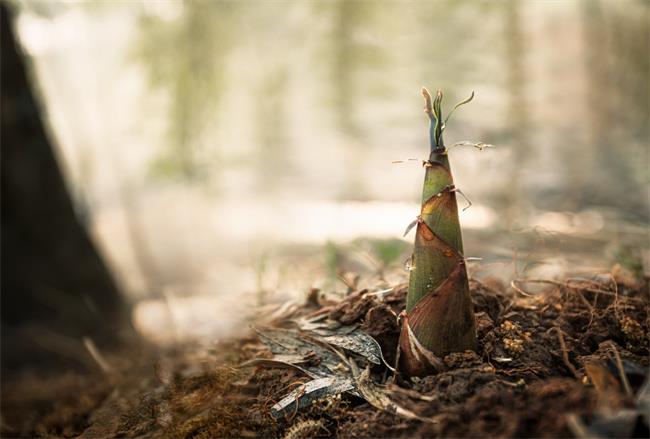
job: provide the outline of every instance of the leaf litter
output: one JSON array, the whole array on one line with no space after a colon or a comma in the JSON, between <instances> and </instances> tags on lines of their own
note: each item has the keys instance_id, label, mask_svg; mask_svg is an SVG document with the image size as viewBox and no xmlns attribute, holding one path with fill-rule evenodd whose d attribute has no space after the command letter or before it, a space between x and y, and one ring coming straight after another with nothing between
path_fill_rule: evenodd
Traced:
<instances>
[{"instance_id":1,"label":"leaf litter","mask_svg":"<svg viewBox=\"0 0 650 439\"><path fill-rule=\"evenodd\" d=\"M3 388L3 436L170 437L197 438L220 437L428 437L432 436L475 437L648 437L648 409L650 405L648 325L650 304L647 279L633 285L613 284L610 276L589 279L542 282L546 290L532 294L525 289L530 283L519 279L513 289L487 279L470 280L479 343L477 350L453 353L440 358L444 365L438 374L407 380L394 373L400 328L398 316L405 306L406 284L387 288L383 283L376 291L354 290L337 302L312 301L298 306L277 305L250 335L210 346L188 345L149 355L156 367L131 365L107 355L115 369L101 393L94 392L106 373L86 379L95 384L74 388L74 398L89 402L75 405L44 405L49 390L61 400L60 378L38 384L39 405L26 406L29 394L18 380ZM134 351L130 358L144 357L143 351Z\"/></svg>"}]
</instances>

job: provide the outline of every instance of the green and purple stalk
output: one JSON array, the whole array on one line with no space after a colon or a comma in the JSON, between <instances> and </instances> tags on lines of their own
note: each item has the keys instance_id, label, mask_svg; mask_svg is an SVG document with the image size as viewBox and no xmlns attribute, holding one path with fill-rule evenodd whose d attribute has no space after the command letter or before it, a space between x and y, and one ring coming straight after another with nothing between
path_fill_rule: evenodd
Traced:
<instances>
[{"instance_id":1,"label":"green and purple stalk","mask_svg":"<svg viewBox=\"0 0 650 439\"><path fill-rule=\"evenodd\" d=\"M447 119L443 119L441 107L442 93L438 91L433 101L428 91L423 87L422 92L425 99L425 111L431 120L430 135L431 151L429 160L425 162L426 171L423 188L421 213L409 228L417 226L413 255L411 259L409 284L406 307L402 322L399 363L400 371L407 377L431 374L443 368L442 357L449 353L476 349L477 343L473 307L470 295L457 207L456 192L450 168L449 159L442 135ZM458 104L453 110L472 99L473 93L470 98Z\"/></svg>"}]
</instances>

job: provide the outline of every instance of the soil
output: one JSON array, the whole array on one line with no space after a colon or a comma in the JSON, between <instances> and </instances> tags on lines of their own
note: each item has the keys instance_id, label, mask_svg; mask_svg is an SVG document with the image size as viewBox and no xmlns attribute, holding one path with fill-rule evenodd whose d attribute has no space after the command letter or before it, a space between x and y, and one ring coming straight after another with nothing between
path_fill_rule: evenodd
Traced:
<instances>
[{"instance_id":1,"label":"soil","mask_svg":"<svg viewBox=\"0 0 650 439\"><path fill-rule=\"evenodd\" d=\"M566 437L577 436L648 437L648 426L639 397L648 378L649 331L649 308L648 281L597 278L593 280L537 281L506 287L494 280L471 281L480 349L445 356L446 371L413 381L394 377L386 367L378 364L371 371L372 379L382 387L393 403L417 415L417 419L407 419L392 410L379 410L360 397L345 393L314 402L311 406L274 420L269 408L296 387L311 380L298 370L272 367L262 363L255 367L239 367L244 361L271 355L255 334L209 347L193 345L162 352L117 353L108 359L115 365L113 372L44 376L25 374L6 384L3 393L2 437L46 435L69 437L169 437L192 438L235 437L478 437ZM306 305L274 321L273 326L288 326L298 316L325 314L347 325L357 325L378 342L388 365L394 363L399 331L396 316L404 309L406 286L402 284L383 294L354 291L338 303L321 300L313 290ZM528 294L531 287L544 287L544 291Z\"/></svg>"}]
</instances>

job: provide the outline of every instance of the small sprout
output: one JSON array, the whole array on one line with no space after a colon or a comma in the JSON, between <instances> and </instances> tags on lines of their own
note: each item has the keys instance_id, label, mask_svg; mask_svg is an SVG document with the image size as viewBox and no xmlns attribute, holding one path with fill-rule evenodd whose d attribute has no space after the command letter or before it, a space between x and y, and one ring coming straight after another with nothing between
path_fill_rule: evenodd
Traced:
<instances>
[{"instance_id":1,"label":"small sprout","mask_svg":"<svg viewBox=\"0 0 650 439\"><path fill-rule=\"evenodd\" d=\"M434 98L426 88L422 88L425 112L429 117L430 156L423 164L425 175L420 216L407 227L406 234L417 225L413 257L409 267L417 266L417 270L410 269L406 311L402 317L402 326L399 344L399 369L407 377L422 376L442 369L445 365L438 359L449 353L475 349L477 344L473 308L468 283L467 271L463 252L461 231L458 216L457 193L464 197L468 204L463 211L473 204L454 184L446 148L443 139L443 131L453 111L473 99L474 93L454 107L445 119L442 114L442 92L438 89ZM481 143L481 148L485 148L487 144Z\"/></svg>"}]
</instances>

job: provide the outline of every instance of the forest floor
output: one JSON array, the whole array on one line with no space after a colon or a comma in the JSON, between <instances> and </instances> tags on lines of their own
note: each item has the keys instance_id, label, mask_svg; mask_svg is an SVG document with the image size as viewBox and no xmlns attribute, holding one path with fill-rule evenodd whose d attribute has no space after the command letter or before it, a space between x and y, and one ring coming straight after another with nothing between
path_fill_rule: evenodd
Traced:
<instances>
[{"instance_id":1,"label":"forest floor","mask_svg":"<svg viewBox=\"0 0 650 439\"><path fill-rule=\"evenodd\" d=\"M390 367L395 361L399 329L398 316L405 306L406 285L378 285L376 289L357 290L352 283L346 296L335 300L314 289L303 304L288 303L265 307L248 336L211 346L187 345L162 352L144 349L105 356L111 368L101 373L46 376L27 374L8 383L3 390L2 437L45 435L72 437L168 437L191 438L236 437L513 437L648 437L650 390L648 383L650 306L647 278L640 280L618 266L610 274L578 279L520 281L507 286L496 280L470 280L480 346L476 352L453 353L444 358L445 370L433 376L408 381L394 375Z\"/></svg>"}]
</instances>

